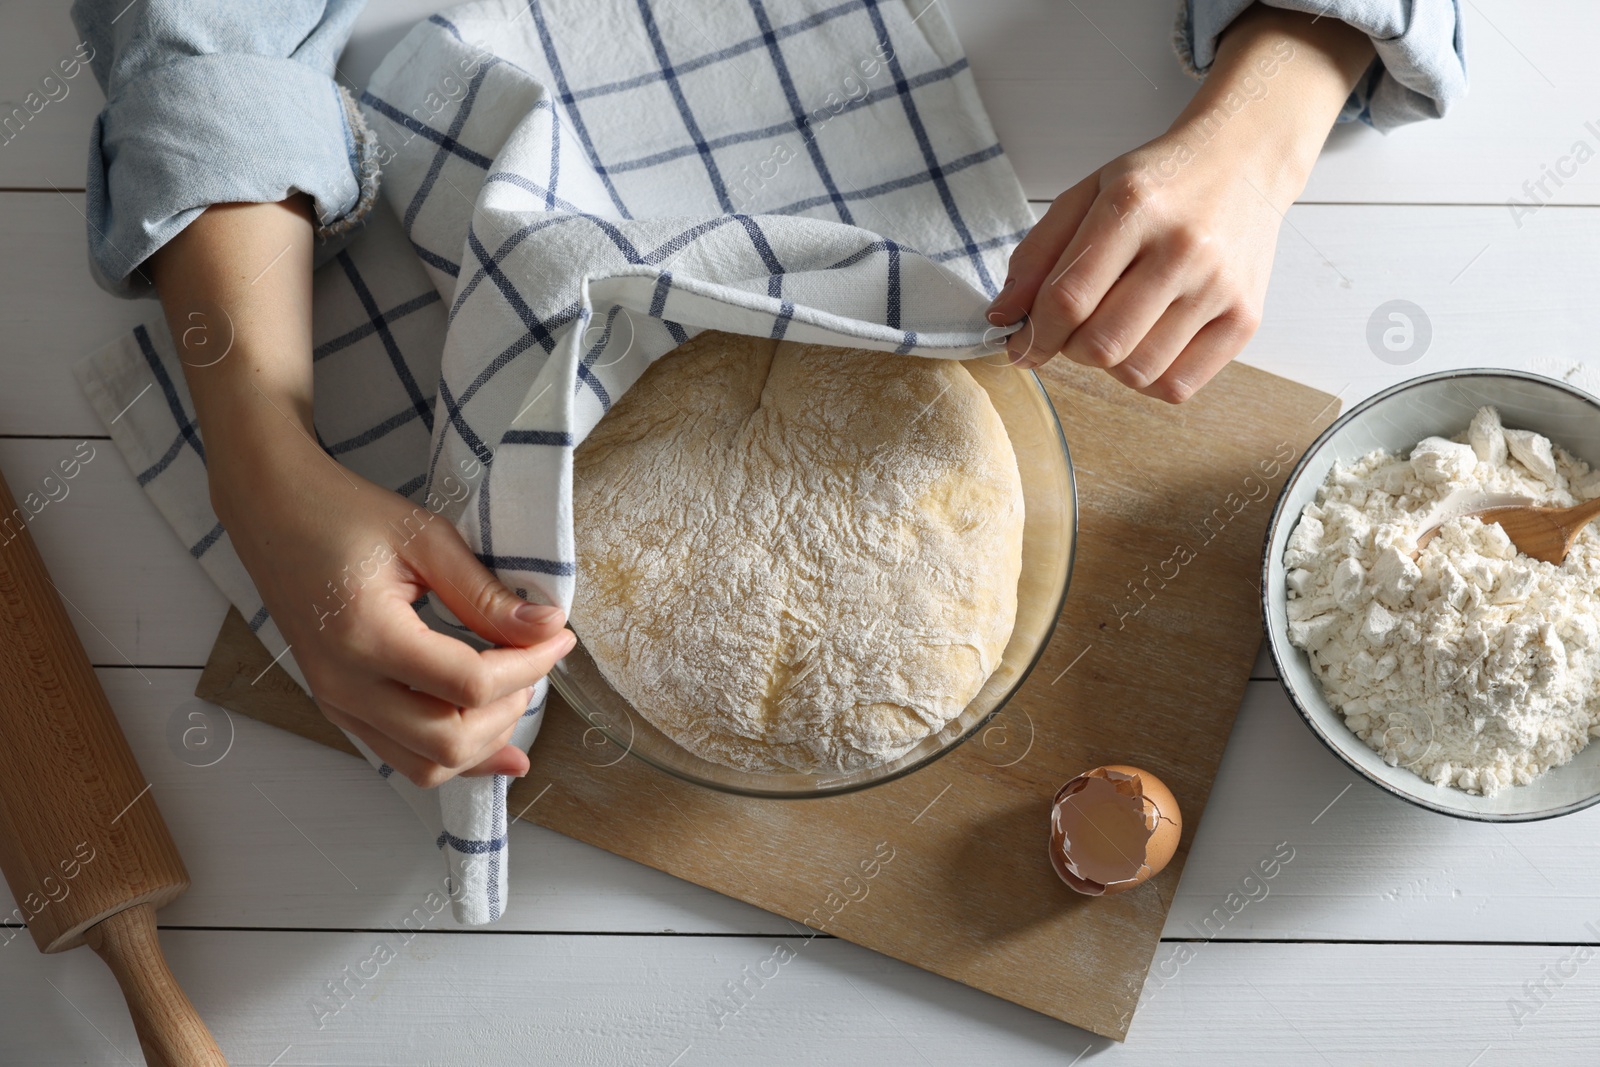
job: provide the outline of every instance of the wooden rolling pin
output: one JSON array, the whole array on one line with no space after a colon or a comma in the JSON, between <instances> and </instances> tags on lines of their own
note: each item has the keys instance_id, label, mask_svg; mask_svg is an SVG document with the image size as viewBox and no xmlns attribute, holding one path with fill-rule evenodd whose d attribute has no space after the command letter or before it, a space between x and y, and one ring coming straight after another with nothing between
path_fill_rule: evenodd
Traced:
<instances>
[{"instance_id":1,"label":"wooden rolling pin","mask_svg":"<svg viewBox=\"0 0 1600 1067\"><path fill-rule=\"evenodd\" d=\"M0 867L39 950L50 954L86 943L107 962L125 996L147 1063L155 1067L226 1066L221 1051L168 968L157 938L154 911L187 889L189 875L29 533L26 518L0 476Z\"/></svg>"}]
</instances>

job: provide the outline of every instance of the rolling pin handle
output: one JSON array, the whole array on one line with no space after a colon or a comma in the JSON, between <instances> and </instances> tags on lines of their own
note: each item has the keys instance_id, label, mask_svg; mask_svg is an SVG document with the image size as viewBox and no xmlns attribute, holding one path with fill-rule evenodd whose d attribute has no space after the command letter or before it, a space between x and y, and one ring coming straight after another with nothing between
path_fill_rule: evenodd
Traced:
<instances>
[{"instance_id":1,"label":"rolling pin handle","mask_svg":"<svg viewBox=\"0 0 1600 1067\"><path fill-rule=\"evenodd\" d=\"M148 1067L228 1067L221 1050L167 966L158 938L154 910L149 904L139 904L113 914L86 931L85 940L110 968L123 991Z\"/></svg>"}]
</instances>

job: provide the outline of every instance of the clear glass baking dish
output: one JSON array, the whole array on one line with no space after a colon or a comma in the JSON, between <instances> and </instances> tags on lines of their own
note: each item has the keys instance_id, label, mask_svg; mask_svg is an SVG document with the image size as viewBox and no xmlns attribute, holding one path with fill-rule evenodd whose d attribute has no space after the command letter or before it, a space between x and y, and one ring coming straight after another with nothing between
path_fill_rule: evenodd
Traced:
<instances>
[{"instance_id":1,"label":"clear glass baking dish","mask_svg":"<svg viewBox=\"0 0 1600 1067\"><path fill-rule=\"evenodd\" d=\"M1038 377L1032 372L995 364L993 356L962 364L988 392L1008 432L1018 461L1024 495L1025 520L1016 623L1000 664L962 713L898 759L847 774L759 773L740 770L703 759L683 748L640 715L609 685L581 643L551 673L552 687L589 726L582 738L592 764L605 765L632 757L674 776L705 787L743 795L779 798L821 797L847 793L897 779L926 766L974 735L1000 710L1023 683L1048 644L1063 605L1071 575L1076 536L1076 492L1070 454L1057 415Z\"/></svg>"}]
</instances>

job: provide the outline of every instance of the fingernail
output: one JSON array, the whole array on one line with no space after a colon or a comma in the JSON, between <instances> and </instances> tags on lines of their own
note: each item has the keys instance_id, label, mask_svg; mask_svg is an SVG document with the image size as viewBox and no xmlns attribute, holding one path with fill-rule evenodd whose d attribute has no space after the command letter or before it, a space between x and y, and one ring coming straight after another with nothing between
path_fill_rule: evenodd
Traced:
<instances>
[{"instance_id":1,"label":"fingernail","mask_svg":"<svg viewBox=\"0 0 1600 1067\"><path fill-rule=\"evenodd\" d=\"M571 630L565 631L558 640L559 651L557 655L558 659L571 652L577 643L577 636Z\"/></svg>"},{"instance_id":2,"label":"fingernail","mask_svg":"<svg viewBox=\"0 0 1600 1067\"><path fill-rule=\"evenodd\" d=\"M542 624L550 622L561 616L563 612L559 607L525 602L517 607L512 614L519 621L531 624Z\"/></svg>"},{"instance_id":3,"label":"fingernail","mask_svg":"<svg viewBox=\"0 0 1600 1067\"><path fill-rule=\"evenodd\" d=\"M991 302L986 317L989 322L995 325L1004 325L1007 321L1003 313L996 309L1013 287L1014 279L1008 277L1000 291Z\"/></svg>"}]
</instances>

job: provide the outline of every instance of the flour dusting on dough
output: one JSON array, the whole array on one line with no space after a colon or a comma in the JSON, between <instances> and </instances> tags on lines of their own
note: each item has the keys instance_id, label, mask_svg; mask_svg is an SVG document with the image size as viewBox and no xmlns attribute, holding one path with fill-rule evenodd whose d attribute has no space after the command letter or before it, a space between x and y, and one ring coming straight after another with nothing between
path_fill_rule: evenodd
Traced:
<instances>
[{"instance_id":1,"label":"flour dusting on dough","mask_svg":"<svg viewBox=\"0 0 1600 1067\"><path fill-rule=\"evenodd\" d=\"M634 708L679 743L706 759L752 771L848 772L896 758L961 713L997 666L1015 622L1023 527L1023 493L1010 439L985 390L960 363L707 332L655 363L600 422L576 453L573 501L578 567L571 622L605 677Z\"/></svg>"}]
</instances>

